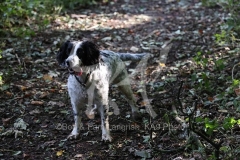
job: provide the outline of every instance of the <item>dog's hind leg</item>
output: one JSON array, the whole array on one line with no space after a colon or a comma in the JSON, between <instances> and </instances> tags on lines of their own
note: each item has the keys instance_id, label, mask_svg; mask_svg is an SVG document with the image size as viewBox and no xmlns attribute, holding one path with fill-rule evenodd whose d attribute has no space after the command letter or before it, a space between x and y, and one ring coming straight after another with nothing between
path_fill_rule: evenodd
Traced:
<instances>
[{"instance_id":1,"label":"dog's hind leg","mask_svg":"<svg viewBox=\"0 0 240 160\"><path fill-rule=\"evenodd\" d=\"M138 107L137 107L135 98L132 91L130 84L126 83L123 85L119 85L118 88L125 96L125 98L126 98L128 102L131 107L133 119L137 120L138 119L140 118Z\"/></svg>"},{"instance_id":2,"label":"dog's hind leg","mask_svg":"<svg viewBox=\"0 0 240 160\"><path fill-rule=\"evenodd\" d=\"M133 119L137 120L141 118L139 112L138 108L136 104L136 101L131 88L130 82L127 71L124 69L113 82L113 84L117 85L119 90L123 93L129 104L131 106L132 114Z\"/></svg>"}]
</instances>

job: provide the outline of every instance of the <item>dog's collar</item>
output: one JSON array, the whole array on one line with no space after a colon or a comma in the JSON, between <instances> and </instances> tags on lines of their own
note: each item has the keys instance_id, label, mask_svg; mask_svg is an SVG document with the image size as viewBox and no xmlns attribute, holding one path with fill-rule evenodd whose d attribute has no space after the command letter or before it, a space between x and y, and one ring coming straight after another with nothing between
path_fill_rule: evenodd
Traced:
<instances>
[{"instance_id":1,"label":"dog's collar","mask_svg":"<svg viewBox=\"0 0 240 160\"><path fill-rule=\"evenodd\" d=\"M87 72L90 72L88 73L87 73L85 78L84 82L81 82L79 78L78 77L78 76L82 76L83 72L82 70L79 72L77 72L72 69L68 69L69 73L74 76L75 76L76 80L78 81L81 86L86 87L86 84L88 80L91 73L93 72L91 70ZM101 59L100 58L101 62L105 62Z\"/></svg>"},{"instance_id":2,"label":"dog's collar","mask_svg":"<svg viewBox=\"0 0 240 160\"><path fill-rule=\"evenodd\" d=\"M72 75L81 76L83 72L82 71L78 72L73 71L75 70L69 69L68 69L69 73Z\"/></svg>"},{"instance_id":3,"label":"dog's collar","mask_svg":"<svg viewBox=\"0 0 240 160\"><path fill-rule=\"evenodd\" d=\"M91 71L89 74L88 72L85 78L84 82L80 81L80 78L79 80L78 76L82 76L82 72L76 72L74 71L69 74L73 75L81 86L86 87L86 84L88 80L91 73Z\"/></svg>"}]
</instances>

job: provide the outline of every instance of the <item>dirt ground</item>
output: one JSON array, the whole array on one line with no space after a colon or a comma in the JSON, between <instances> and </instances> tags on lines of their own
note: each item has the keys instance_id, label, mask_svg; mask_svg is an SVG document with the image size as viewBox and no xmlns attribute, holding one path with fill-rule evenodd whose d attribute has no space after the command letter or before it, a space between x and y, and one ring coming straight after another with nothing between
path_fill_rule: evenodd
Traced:
<instances>
[{"instance_id":1,"label":"dirt ground","mask_svg":"<svg viewBox=\"0 0 240 160\"><path fill-rule=\"evenodd\" d=\"M178 69L180 64L191 64L191 59L199 51L206 52L215 50L214 34L219 32L219 26L227 15L220 7L207 8L202 6L199 0L183 0L179 1L173 0L116 0L111 2L85 8L80 8L64 14L56 19L53 23L33 37L24 39L10 38L4 40L5 46L2 50L10 49L2 54L1 69L4 74L5 89L0 93L0 116L2 120L0 124L1 141L0 146L0 159L8 160L13 159L115 159L173 159L178 157L188 159L192 158L202 159L190 150L183 150L187 140L181 136L184 132L181 125L171 116L171 107L176 101L176 94L180 85L179 81L173 80L171 84L164 81L176 78L186 79L191 75L191 71L182 72ZM134 122L129 118L130 108L125 100L115 88L111 87L109 96L118 106L120 110L120 115L110 115L110 124L116 128L110 127L113 139L111 143L101 141L100 118L96 117L93 121L83 117L83 126L80 138L75 140L65 140L73 127L73 116L66 86L68 71L58 65L55 58L59 47L66 39L73 39L78 40L89 39L95 42L103 49L107 49L119 52L144 52L151 53L153 57L149 58L143 80L139 75L132 76L132 87L140 108L143 112L145 104L142 95L142 86L146 86L147 95L157 115L156 119L152 119L145 113L142 122ZM127 66L130 74L137 64ZM206 154L211 154L210 149Z\"/></svg>"}]
</instances>

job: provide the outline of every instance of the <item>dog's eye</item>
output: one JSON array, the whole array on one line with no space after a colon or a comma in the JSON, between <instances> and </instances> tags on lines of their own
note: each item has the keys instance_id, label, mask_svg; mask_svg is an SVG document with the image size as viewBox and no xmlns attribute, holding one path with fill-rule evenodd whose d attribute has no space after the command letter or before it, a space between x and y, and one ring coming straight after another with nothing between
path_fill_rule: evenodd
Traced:
<instances>
[{"instance_id":1,"label":"dog's eye","mask_svg":"<svg viewBox=\"0 0 240 160\"><path fill-rule=\"evenodd\" d=\"M80 59L83 55L83 51L84 52L82 48L78 48L77 51L77 55Z\"/></svg>"},{"instance_id":2,"label":"dog's eye","mask_svg":"<svg viewBox=\"0 0 240 160\"><path fill-rule=\"evenodd\" d=\"M70 54L73 47L72 43L68 43L67 50L66 51L68 56Z\"/></svg>"},{"instance_id":3,"label":"dog's eye","mask_svg":"<svg viewBox=\"0 0 240 160\"><path fill-rule=\"evenodd\" d=\"M69 47L67 50L67 54L69 55L71 51L72 47Z\"/></svg>"}]
</instances>

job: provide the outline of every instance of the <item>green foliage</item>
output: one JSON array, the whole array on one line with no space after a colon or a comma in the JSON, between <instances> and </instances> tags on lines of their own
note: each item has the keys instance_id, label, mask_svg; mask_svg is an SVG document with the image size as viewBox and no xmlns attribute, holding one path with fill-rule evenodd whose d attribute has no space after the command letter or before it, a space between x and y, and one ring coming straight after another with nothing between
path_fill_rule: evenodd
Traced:
<instances>
[{"instance_id":1,"label":"green foliage","mask_svg":"<svg viewBox=\"0 0 240 160\"><path fill-rule=\"evenodd\" d=\"M96 4L97 3L93 0L62 0L61 2L60 0L60 5L63 6L64 9L73 9L77 7L77 6L90 5ZM54 0L55 4L59 4L59 0Z\"/></svg>"},{"instance_id":2,"label":"green foliage","mask_svg":"<svg viewBox=\"0 0 240 160\"><path fill-rule=\"evenodd\" d=\"M222 128L227 131L228 130L232 129L234 126L235 125L239 125L240 123L240 119L236 120L235 118L231 117L227 117L222 121L217 121L216 119L212 120L208 118L197 117L196 119L195 117L195 121L199 126L201 125L205 126L204 127L205 132L210 136L212 136L214 132L214 131L218 131L222 130Z\"/></svg>"},{"instance_id":3,"label":"green foliage","mask_svg":"<svg viewBox=\"0 0 240 160\"><path fill-rule=\"evenodd\" d=\"M73 9L85 5L89 4L93 4L96 2L93 0L54 0L50 1L28 0L4 0L0 4L0 14L2 15L0 21L0 35L5 36L9 34L19 37L25 37L34 36L36 31L40 31L46 28L50 23L56 16L58 14L63 10L69 9Z\"/></svg>"},{"instance_id":4,"label":"green foliage","mask_svg":"<svg viewBox=\"0 0 240 160\"><path fill-rule=\"evenodd\" d=\"M226 119L225 117L223 124L223 128L226 130L232 129L235 124L237 124L237 123L239 120L238 121L231 117L227 117Z\"/></svg>"},{"instance_id":5,"label":"green foliage","mask_svg":"<svg viewBox=\"0 0 240 160\"><path fill-rule=\"evenodd\" d=\"M219 5L225 9L229 14L231 16L226 19L226 23L223 25L221 27L222 32L220 34L216 34L215 37L216 37L216 41L219 42L220 45L231 42L231 43L235 43L236 41L236 37L239 38L240 36L240 1L238 0L202 0L203 5L213 7L217 5Z\"/></svg>"},{"instance_id":6,"label":"green foliage","mask_svg":"<svg viewBox=\"0 0 240 160\"><path fill-rule=\"evenodd\" d=\"M0 72L0 87L3 85L2 72ZM2 50L0 48L0 60L2 57Z\"/></svg>"},{"instance_id":7,"label":"green foliage","mask_svg":"<svg viewBox=\"0 0 240 160\"><path fill-rule=\"evenodd\" d=\"M2 86L3 85L2 74L0 74L0 86Z\"/></svg>"},{"instance_id":8,"label":"green foliage","mask_svg":"<svg viewBox=\"0 0 240 160\"><path fill-rule=\"evenodd\" d=\"M24 1L16 0L5 0L4 2L0 4L0 12L2 16L1 21L1 30L3 34L3 30L7 30L11 33L16 36L29 36L34 35L34 33L33 29L37 23L38 26L39 25L44 25L44 24L46 17L46 13L51 11L45 8L45 6L39 1L32 1L28 0ZM39 13L44 13L42 14L37 14Z\"/></svg>"},{"instance_id":9,"label":"green foliage","mask_svg":"<svg viewBox=\"0 0 240 160\"><path fill-rule=\"evenodd\" d=\"M215 34L216 41L220 44L225 44L226 36L226 31L224 30L222 30L221 33L217 34Z\"/></svg>"},{"instance_id":10,"label":"green foliage","mask_svg":"<svg viewBox=\"0 0 240 160\"><path fill-rule=\"evenodd\" d=\"M224 60L223 59L219 59L214 62L215 64L215 66L218 71L222 71L225 67Z\"/></svg>"},{"instance_id":11,"label":"green foliage","mask_svg":"<svg viewBox=\"0 0 240 160\"><path fill-rule=\"evenodd\" d=\"M234 87L238 87L240 83L240 81L236 79L233 79L232 86Z\"/></svg>"},{"instance_id":12,"label":"green foliage","mask_svg":"<svg viewBox=\"0 0 240 160\"><path fill-rule=\"evenodd\" d=\"M207 63L208 63L208 59L203 56L202 52L197 52L197 55L193 58L195 62L199 65L203 65L201 66L206 67Z\"/></svg>"},{"instance_id":13,"label":"green foliage","mask_svg":"<svg viewBox=\"0 0 240 160\"><path fill-rule=\"evenodd\" d=\"M205 120L205 131L208 135L212 135L213 131L217 129L219 125L217 121L215 120L210 120L207 118L205 118L204 122Z\"/></svg>"},{"instance_id":14,"label":"green foliage","mask_svg":"<svg viewBox=\"0 0 240 160\"><path fill-rule=\"evenodd\" d=\"M202 0L202 4L206 6L210 6L211 7L216 6L216 4L218 0Z\"/></svg>"}]
</instances>

